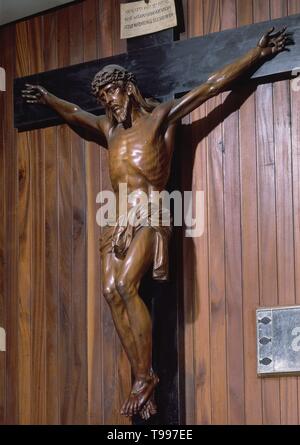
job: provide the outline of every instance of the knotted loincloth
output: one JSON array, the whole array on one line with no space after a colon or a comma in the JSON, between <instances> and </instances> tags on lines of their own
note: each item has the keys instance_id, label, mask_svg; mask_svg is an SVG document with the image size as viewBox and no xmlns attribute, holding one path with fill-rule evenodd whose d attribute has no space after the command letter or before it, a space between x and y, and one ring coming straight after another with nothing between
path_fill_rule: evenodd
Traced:
<instances>
[{"instance_id":1,"label":"knotted loincloth","mask_svg":"<svg viewBox=\"0 0 300 445\"><path fill-rule=\"evenodd\" d=\"M128 250L137 232L144 227L152 227L155 232L155 246L153 266L153 271L152 275L155 280L168 280L168 244L171 233L171 221L169 209L162 208L152 203L141 205L140 204L131 208L127 215L121 215L114 226L106 226L100 239L100 249L101 255L109 253L114 253L118 259L125 259Z\"/></svg>"}]
</instances>

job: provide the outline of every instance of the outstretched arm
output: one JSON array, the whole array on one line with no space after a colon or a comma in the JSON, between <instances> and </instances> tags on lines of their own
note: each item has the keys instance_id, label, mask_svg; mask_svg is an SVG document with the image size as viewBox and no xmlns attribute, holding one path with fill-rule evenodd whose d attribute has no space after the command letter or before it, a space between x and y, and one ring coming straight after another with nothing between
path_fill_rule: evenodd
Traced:
<instances>
[{"instance_id":1,"label":"outstretched arm","mask_svg":"<svg viewBox=\"0 0 300 445\"><path fill-rule=\"evenodd\" d=\"M26 101L28 103L37 103L47 105L58 113L69 125L73 125L81 127L97 132L103 141L102 145L106 146L106 137L108 133L108 122L106 118L101 116L97 116L83 110L79 106L61 99L50 93L42 86L26 84L26 89L22 91L22 96Z\"/></svg>"},{"instance_id":2,"label":"outstretched arm","mask_svg":"<svg viewBox=\"0 0 300 445\"><path fill-rule=\"evenodd\" d=\"M172 103L167 119L166 125L172 124L181 119L210 98L224 91L234 83L239 78L260 62L284 50L287 41L286 28L272 35L274 28L273 28L263 36L258 43L257 47L252 49L242 57L236 61L213 74L206 82L188 93L180 99Z\"/></svg>"}]
</instances>

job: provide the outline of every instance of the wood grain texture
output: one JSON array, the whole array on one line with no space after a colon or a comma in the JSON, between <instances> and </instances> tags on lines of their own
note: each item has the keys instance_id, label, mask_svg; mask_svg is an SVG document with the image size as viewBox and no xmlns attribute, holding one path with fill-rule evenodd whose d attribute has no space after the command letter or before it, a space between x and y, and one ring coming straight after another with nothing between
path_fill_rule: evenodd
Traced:
<instances>
[{"instance_id":1,"label":"wood grain texture","mask_svg":"<svg viewBox=\"0 0 300 445\"><path fill-rule=\"evenodd\" d=\"M18 244L19 250L18 273L18 299L19 303L18 336L18 353L20 358L19 377L19 402L20 424L29 424L31 417L31 361L32 357L31 348L32 344L31 337L31 310L32 286L31 261L28 261L32 254L32 205L31 182L31 168L33 152L30 149L30 135L28 133L18 135L17 143L18 151L18 176L19 180L18 199ZM30 48L28 24L23 22L18 24L16 29L17 41L17 73L29 73L31 70L30 63L29 48Z\"/></svg>"},{"instance_id":2,"label":"wood grain texture","mask_svg":"<svg viewBox=\"0 0 300 445\"><path fill-rule=\"evenodd\" d=\"M226 323L225 267L224 210L224 176L223 151L222 110L222 98L219 96L210 100L206 105L206 112L208 116L208 121L211 131L207 138L208 148L208 225L209 251L208 255L210 306L210 338L212 418L212 423L219 424L227 424L228 418L227 378ZM221 2L214 2L204 1L204 33L221 31Z\"/></svg>"},{"instance_id":3,"label":"wood grain texture","mask_svg":"<svg viewBox=\"0 0 300 445\"><path fill-rule=\"evenodd\" d=\"M185 419L188 424L194 424L196 416L195 380L195 369L194 365L195 361L194 334L194 316L195 298L194 271L193 267L189 267L194 261L195 255L190 241L183 236L182 245L182 261L187 267L185 274L185 278L183 281L183 287L182 292L184 315L184 364L185 376L184 374ZM182 127L180 133L180 138L178 142L179 147L183 145L186 139L191 120L191 115L187 115L182 121ZM187 177L182 170L181 179L181 190L190 189L190 177ZM189 21L189 3L185 1L184 6L185 19ZM186 28L185 33L180 35L180 39L186 39L190 37L188 32L197 32ZM190 153L186 161L191 170L193 159ZM202 4L200 12L202 16ZM199 10L199 4L196 9Z\"/></svg>"},{"instance_id":4,"label":"wood grain texture","mask_svg":"<svg viewBox=\"0 0 300 445\"><path fill-rule=\"evenodd\" d=\"M92 143L85 143L66 126L18 134L13 130L12 81L15 76L23 76L125 52L126 43L119 40L119 0L86 0L80 3L0 29L0 63L7 71L7 92L0 97L0 217L3 222L0 228L0 325L7 328L7 353L0 353L0 423L95 424L127 424L119 413L120 405L130 388L129 364L116 335L108 307L101 294L100 258L98 253L100 229L96 224L97 194L101 189L110 189L106 152ZM183 240L184 346L186 424L300 424L300 377L260 378L256 376L256 348L255 311L259 306L300 304L300 165L299 161L300 115L300 97L288 80L255 88L245 85L231 94L213 99L184 119L181 134L182 150L182 183L185 190L204 191L204 234L199 238ZM186 0L182 2L187 27L180 40L300 12L300 0Z\"/></svg>"},{"instance_id":5,"label":"wood grain texture","mask_svg":"<svg viewBox=\"0 0 300 445\"><path fill-rule=\"evenodd\" d=\"M102 323L102 303L100 283L100 264L99 245L100 229L96 222L96 197L100 189L100 149L95 143L85 142L86 183L86 196L87 202L86 206L87 266L87 333L88 386L88 420L90 424L98 424L103 422L103 418L104 402L102 396L102 369L103 357L101 329ZM98 10L98 2L95 0L92 2L85 2L83 5L83 55L85 61L95 59L97 56L98 40L97 35L99 15Z\"/></svg>"},{"instance_id":6,"label":"wood grain texture","mask_svg":"<svg viewBox=\"0 0 300 445\"><path fill-rule=\"evenodd\" d=\"M87 393L88 389L87 382L87 371L86 366L87 360L86 335L86 263L86 188L85 179L86 175L85 162L84 143L78 135L72 132L71 137L72 161L72 199L73 203L72 214L72 277L73 321L72 333L73 349L72 390L74 394L73 419L76 424L84 424L88 423L87 413L88 411L87 400ZM68 8L70 28L70 63L76 63L83 62L83 23L82 4L75 4Z\"/></svg>"},{"instance_id":7,"label":"wood grain texture","mask_svg":"<svg viewBox=\"0 0 300 445\"><path fill-rule=\"evenodd\" d=\"M208 102L204 107L206 118L199 122L201 110L192 114L193 127L198 129L197 141L202 133L204 137L194 159L195 190L199 183L206 194L205 206L208 206L208 219L203 239L195 240L197 260L192 272L187 258L184 287L190 293L184 297L190 299L195 285L196 290L192 313L185 302L186 403L187 423L196 423L289 424L299 421L298 403L299 393L296 377L263 379L256 375L256 341L255 310L260 306L299 302L294 282L298 282L298 190L299 177L297 159L299 140L299 119L297 94L292 91L292 123L289 129L290 103L289 90L285 81L256 89L244 86L231 95ZM193 2L192 17L188 17L189 37L200 28L203 20L205 32L210 25L216 30L249 24L299 12L299 1L243 1L203 1L203 12L197 13L200 2ZM195 132L185 133L191 147L195 146ZM208 371L203 358L208 349L211 357ZM205 157L205 143L207 147L207 170L202 168ZM209 277L209 295L207 298L206 283L207 272ZM210 317L205 312L208 300L211 311ZM210 405L211 417L203 414ZM201 390L195 391L199 381Z\"/></svg>"},{"instance_id":8,"label":"wood grain texture","mask_svg":"<svg viewBox=\"0 0 300 445\"><path fill-rule=\"evenodd\" d=\"M46 319L46 401L46 424L58 424L60 420L59 411L59 380L58 375L59 359L58 355L59 347L59 340L58 336L59 322L58 311L59 307L58 278L58 158L57 135L57 128L52 127L45 130L45 195L47 198L45 202L45 293ZM44 17L43 37L44 47L44 60L46 69L52 69L57 66L57 13L52 13Z\"/></svg>"},{"instance_id":9,"label":"wood grain texture","mask_svg":"<svg viewBox=\"0 0 300 445\"><path fill-rule=\"evenodd\" d=\"M242 268L243 304L244 364L245 392L245 424L262 424L262 407L261 380L257 378L256 369L256 345L253 340L256 336L255 311L259 304L259 285L258 252L257 202L255 198L257 194L257 171L256 166L257 162L256 147L256 126L255 119L249 119L249 116L255 116L255 95L251 93L241 107L239 113L239 137L240 159L241 205L241 220L242 254L241 258ZM238 0L237 7L238 26L251 24L253 20L253 7L252 0Z\"/></svg>"},{"instance_id":10,"label":"wood grain texture","mask_svg":"<svg viewBox=\"0 0 300 445\"><path fill-rule=\"evenodd\" d=\"M39 130L29 133L29 138L30 144L28 148L32 154L31 170L32 224L32 253L31 262L32 266L31 275L32 296L31 297L31 334L32 345L31 368L31 423L38 424L42 424L46 423L46 332L45 328L46 318L45 293L45 147L44 132ZM29 40L29 47L33 49L28 56L30 59L30 69L35 72L44 68L42 46L43 46L42 31L43 21L42 17L38 17L33 20L31 29L28 36Z\"/></svg>"},{"instance_id":11,"label":"wood grain texture","mask_svg":"<svg viewBox=\"0 0 300 445\"><path fill-rule=\"evenodd\" d=\"M228 408L228 424L245 424L244 386L244 358L242 353L236 354L243 351L243 303L241 257L241 205L239 147L239 112L230 110L231 113L223 123L224 165L224 214L225 236L226 305L227 359L227 386ZM236 2L231 0L223 0L221 4L221 21L222 29L237 27L237 17ZM238 103L240 92L228 94L223 95L223 109L226 114L228 101L231 104Z\"/></svg>"},{"instance_id":12,"label":"wood grain texture","mask_svg":"<svg viewBox=\"0 0 300 445\"><path fill-rule=\"evenodd\" d=\"M277 306L279 302L278 299L278 292L276 226L276 205L275 172L274 131L273 119L270 118L273 116L273 84L263 85L257 88L256 105L257 152L258 172L258 220L259 242L260 286L260 306ZM278 378L271 378L263 380L263 422L269 424L269 423L276 424L280 423L280 405L279 382ZM270 2L266 1L254 0L254 20L259 21L270 18Z\"/></svg>"},{"instance_id":13,"label":"wood grain texture","mask_svg":"<svg viewBox=\"0 0 300 445\"><path fill-rule=\"evenodd\" d=\"M209 271L207 262L208 248L208 241L207 230L202 237L193 239L193 243L188 239L183 239L186 246L186 257L184 261L184 265L190 264L191 272L195 282L194 287L185 285L186 313L185 327L186 335L186 380L193 382L193 386L186 394L186 407L188 415L191 407L190 397L196 398L192 413L187 416L187 423L211 424L212 420L211 415L211 378L210 355L210 311L209 288ZM193 162L194 166L192 182L187 182L184 189L204 192L206 198L208 193L207 178L207 143L203 139L204 125L201 121L205 116L205 106L191 114L191 121L196 123L187 126L184 134L186 138L191 138L192 144L191 156L187 160L183 157L183 162L188 164L188 168L193 169ZM186 19L189 24L189 36L203 35L204 31L203 10L203 1L199 0L192 6L188 1ZM205 227L207 227L207 203L205 203L204 215ZM195 324L201 328L201 336L194 328ZM192 340L190 347L188 341L190 336ZM187 353L192 349L193 357ZM192 246L193 255L190 254ZM183 176L187 178L183 171Z\"/></svg>"},{"instance_id":14,"label":"wood grain texture","mask_svg":"<svg viewBox=\"0 0 300 445\"><path fill-rule=\"evenodd\" d=\"M72 389L73 349L73 307L72 284L72 208L73 204L72 195L72 160L71 131L65 124L58 130L58 150L59 188L58 192L59 206L59 240L58 244L59 254L59 343L59 358L60 406L60 422L63 424L71 424L73 419L74 401L74 393ZM67 9L63 9L58 16L58 66L67 66L70 62L70 29L69 14Z\"/></svg>"}]
</instances>

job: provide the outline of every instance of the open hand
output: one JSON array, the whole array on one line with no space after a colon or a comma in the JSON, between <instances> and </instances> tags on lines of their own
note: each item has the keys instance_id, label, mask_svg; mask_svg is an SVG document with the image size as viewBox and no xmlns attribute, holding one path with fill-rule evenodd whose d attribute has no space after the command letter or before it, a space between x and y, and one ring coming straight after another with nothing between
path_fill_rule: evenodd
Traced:
<instances>
[{"instance_id":1,"label":"open hand","mask_svg":"<svg viewBox=\"0 0 300 445\"><path fill-rule=\"evenodd\" d=\"M46 104L46 97L49 93L46 89L40 86L36 85L26 84L26 89L22 91L22 97L25 99L27 103L31 103Z\"/></svg>"},{"instance_id":2,"label":"open hand","mask_svg":"<svg viewBox=\"0 0 300 445\"><path fill-rule=\"evenodd\" d=\"M286 32L286 27L279 31L274 34L272 34L274 30L273 26L260 40L258 43L258 47L261 48L261 56L264 57L275 55L285 49L288 40L288 36Z\"/></svg>"}]
</instances>

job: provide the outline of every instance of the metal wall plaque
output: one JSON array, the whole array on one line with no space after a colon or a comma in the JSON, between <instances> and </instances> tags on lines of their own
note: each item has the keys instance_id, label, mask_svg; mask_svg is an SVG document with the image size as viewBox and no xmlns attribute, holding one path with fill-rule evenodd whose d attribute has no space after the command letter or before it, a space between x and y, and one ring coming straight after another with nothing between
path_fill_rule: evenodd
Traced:
<instances>
[{"instance_id":1,"label":"metal wall plaque","mask_svg":"<svg viewBox=\"0 0 300 445\"><path fill-rule=\"evenodd\" d=\"M256 310L257 332L257 370L259 375L291 373L300 373L300 306L294 306L292 307L264 308Z\"/></svg>"}]
</instances>

